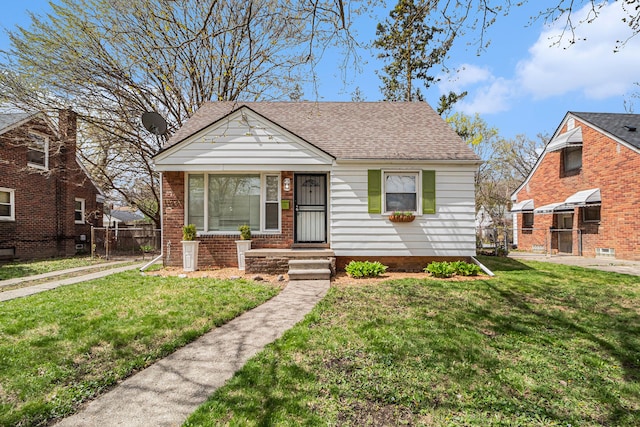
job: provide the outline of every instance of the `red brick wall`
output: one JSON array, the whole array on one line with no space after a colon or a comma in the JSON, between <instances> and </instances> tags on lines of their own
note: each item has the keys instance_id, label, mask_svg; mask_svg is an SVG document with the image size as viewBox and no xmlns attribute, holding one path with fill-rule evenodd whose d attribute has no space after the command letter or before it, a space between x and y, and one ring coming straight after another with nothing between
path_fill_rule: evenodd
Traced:
<instances>
[{"instance_id":1,"label":"red brick wall","mask_svg":"<svg viewBox=\"0 0 640 427\"><path fill-rule=\"evenodd\" d=\"M59 140L48 124L41 118L37 118L22 126L0 135L0 187L15 189L15 221L0 221L0 248L15 248L16 258L27 259L75 255L75 244L80 242L80 235L84 234L89 240L90 230L90 223L76 226L74 218L75 197L86 199L86 210L95 214L91 217L85 213L86 218L95 220L97 225L101 223L102 204L96 202L97 190L76 162L75 155L75 114L64 110L61 114L61 130L62 140L68 142L66 146ZM27 166L27 149L25 145L30 130L49 136L49 170L45 171Z\"/></svg>"},{"instance_id":2,"label":"red brick wall","mask_svg":"<svg viewBox=\"0 0 640 427\"><path fill-rule=\"evenodd\" d=\"M184 212L185 208L185 176L183 172L165 172L162 177L163 191L163 214L164 258L165 265L178 267L182 266L182 228L185 224ZM237 253L235 241L239 239L239 233L230 233L223 235L201 235L196 239L200 240L198 262L200 268L237 267ZM293 229L294 211L292 202L289 209L281 209L281 217L282 225L280 234L262 234L252 229L252 248L270 248L277 249L290 248L294 240ZM287 193L281 187L281 198L293 201L293 188ZM281 173L281 180L288 176L293 183L293 172L286 171ZM166 250L168 244L171 251Z\"/></svg>"},{"instance_id":3,"label":"red brick wall","mask_svg":"<svg viewBox=\"0 0 640 427\"><path fill-rule=\"evenodd\" d=\"M640 225L637 212L640 201L640 154L620 144L590 127L586 124L576 120L576 126L582 126L583 144L582 167L579 173L572 176L560 177L561 159L561 151L547 153L537 169L528 182L517 194L518 201L533 199L536 207L556 202L561 202L576 192L593 188L600 188L602 200L600 224L583 223L580 210L575 208L573 228L582 230L583 256L595 257L597 248L613 248L618 259L640 260ZM544 238L552 224L553 215L534 215L534 233L524 233L518 230L518 247L529 251L532 245ZM577 236L573 246L575 255L578 249ZM521 213L517 221L521 229L522 218Z\"/></svg>"}]
</instances>

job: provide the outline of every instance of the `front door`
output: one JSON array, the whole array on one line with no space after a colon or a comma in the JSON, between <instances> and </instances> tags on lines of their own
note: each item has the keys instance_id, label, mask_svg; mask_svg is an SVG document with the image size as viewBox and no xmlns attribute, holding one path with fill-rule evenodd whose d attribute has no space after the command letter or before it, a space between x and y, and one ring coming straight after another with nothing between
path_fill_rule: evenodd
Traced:
<instances>
[{"instance_id":1,"label":"front door","mask_svg":"<svg viewBox=\"0 0 640 427\"><path fill-rule=\"evenodd\" d=\"M295 243L326 243L327 229L327 176L324 174L296 174L294 186L295 192Z\"/></svg>"},{"instance_id":2,"label":"front door","mask_svg":"<svg viewBox=\"0 0 640 427\"><path fill-rule=\"evenodd\" d=\"M558 253L572 254L572 248L573 234L572 230L573 226L573 214L558 214L558 228L560 229L558 233Z\"/></svg>"}]
</instances>

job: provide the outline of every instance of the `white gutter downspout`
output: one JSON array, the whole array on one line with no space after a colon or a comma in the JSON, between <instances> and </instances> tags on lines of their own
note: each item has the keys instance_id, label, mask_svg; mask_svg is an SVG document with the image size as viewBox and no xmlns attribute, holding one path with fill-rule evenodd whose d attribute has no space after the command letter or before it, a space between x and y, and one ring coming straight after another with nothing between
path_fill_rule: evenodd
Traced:
<instances>
[{"instance_id":1,"label":"white gutter downspout","mask_svg":"<svg viewBox=\"0 0 640 427\"><path fill-rule=\"evenodd\" d=\"M140 268L139 271L144 272L148 268L159 260L164 257L164 240L163 217L163 183L162 185L163 177L162 172L160 172L160 207L159 205L160 213L160 218L161 222L160 226L161 236L161 254Z\"/></svg>"},{"instance_id":2,"label":"white gutter downspout","mask_svg":"<svg viewBox=\"0 0 640 427\"><path fill-rule=\"evenodd\" d=\"M492 277L496 275L485 266L481 263L474 257L472 256L471 258L474 262L476 264L488 275L491 277Z\"/></svg>"}]
</instances>

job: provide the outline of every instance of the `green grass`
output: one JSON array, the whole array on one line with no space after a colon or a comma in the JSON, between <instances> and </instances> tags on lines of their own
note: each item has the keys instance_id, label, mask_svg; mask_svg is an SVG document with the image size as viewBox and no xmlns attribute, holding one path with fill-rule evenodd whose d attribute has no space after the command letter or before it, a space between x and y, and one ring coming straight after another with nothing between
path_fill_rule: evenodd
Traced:
<instances>
[{"instance_id":1,"label":"green grass","mask_svg":"<svg viewBox=\"0 0 640 427\"><path fill-rule=\"evenodd\" d=\"M28 261L12 262L4 264L0 264L0 280L3 280L34 275L78 267L97 265L104 263L105 261L97 258L92 260L90 257L71 257L73 258L50 259L46 260Z\"/></svg>"},{"instance_id":2,"label":"green grass","mask_svg":"<svg viewBox=\"0 0 640 427\"><path fill-rule=\"evenodd\" d=\"M303 321L253 359L189 418L185 425L276 426L367 426L407 425L454 426L640 426L640 277L630 276L546 263L524 262L503 258L482 258L483 262L496 273L496 277L469 281L428 280L394 280L381 285L356 285L331 288L327 296Z\"/></svg>"},{"instance_id":3,"label":"green grass","mask_svg":"<svg viewBox=\"0 0 640 427\"><path fill-rule=\"evenodd\" d=\"M279 292L275 286L243 280L188 279L143 276L136 270L5 302L0 304L0 425L47 425L50 421L71 413L83 402L103 392L121 379L167 355L211 329L266 301Z\"/></svg>"}]
</instances>

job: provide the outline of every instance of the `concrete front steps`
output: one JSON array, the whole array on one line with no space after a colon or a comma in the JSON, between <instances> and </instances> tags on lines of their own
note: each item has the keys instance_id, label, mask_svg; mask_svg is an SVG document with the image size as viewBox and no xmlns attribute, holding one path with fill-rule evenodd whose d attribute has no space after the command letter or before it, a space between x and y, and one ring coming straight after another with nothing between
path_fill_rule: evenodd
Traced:
<instances>
[{"instance_id":1,"label":"concrete front steps","mask_svg":"<svg viewBox=\"0 0 640 427\"><path fill-rule=\"evenodd\" d=\"M331 276L331 261L326 259L292 259L288 261L289 267L289 272L288 270L289 281L298 280L330 280Z\"/></svg>"}]
</instances>

